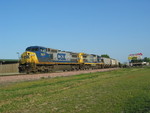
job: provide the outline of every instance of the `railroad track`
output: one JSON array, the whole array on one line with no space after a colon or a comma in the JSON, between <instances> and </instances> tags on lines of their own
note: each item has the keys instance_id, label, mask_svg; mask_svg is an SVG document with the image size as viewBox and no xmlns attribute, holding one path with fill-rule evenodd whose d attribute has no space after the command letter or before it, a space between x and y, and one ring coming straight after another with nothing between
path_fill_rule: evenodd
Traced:
<instances>
[{"instance_id":1,"label":"railroad track","mask_svg":"<svg viewBox=\"0 0 150 113\"><path fill-rule=\"evenodd\" d=\"M120 68L106 68L108 69L104 69L88 70L73 71L65 72L60 72L50 73L30 74L20 74L10 75L4 76L0 76L0 84L2 84L14 82L26 81L37 80L43 78L51 78L55 77L68 76L76 75L81 74L88 73L101 72L115 70Z\"/></svg>"}]
</instances>

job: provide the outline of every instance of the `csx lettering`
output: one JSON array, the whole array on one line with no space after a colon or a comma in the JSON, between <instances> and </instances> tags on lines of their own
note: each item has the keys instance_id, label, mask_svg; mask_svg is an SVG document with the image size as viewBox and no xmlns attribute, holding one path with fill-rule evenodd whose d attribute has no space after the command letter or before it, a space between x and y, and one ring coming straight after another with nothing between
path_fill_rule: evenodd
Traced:
<instances>
[{"instance_id":1,"label":"csx lettering","mask_svg":"<svg viewBox=\"0 0 150 113\"><path fill-rule=\"evenodd\" d=\"M65 56L67 55L65 54L57 54L58 61L59 60L66 60Z\"/></svg>"}]
</instances>

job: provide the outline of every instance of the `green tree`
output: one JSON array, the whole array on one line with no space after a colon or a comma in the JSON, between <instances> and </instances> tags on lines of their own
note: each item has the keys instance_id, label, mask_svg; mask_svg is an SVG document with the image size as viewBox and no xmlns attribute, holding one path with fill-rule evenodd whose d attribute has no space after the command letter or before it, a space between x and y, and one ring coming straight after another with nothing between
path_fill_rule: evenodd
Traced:
<instances>
[{"instance_id":1,"label":"green tree","mask_svg":"<svg viewBox=\"0 0 150 113\"><path fill-rule=\"evenodd\" d=\"M110 55L104 54L102 55L100 56L102 57L107 58L111 58L108 56Z\"/></svg>"},{"instance_id":2,"label":"green tree","mask_svg":"<svg viewBox=\"0 0 150 113\"><path fill-rule=\"evenodd\" d=\"M146 57L142 60L145 62L150 62L150 58Z\"/></svg>"}]
</instances>

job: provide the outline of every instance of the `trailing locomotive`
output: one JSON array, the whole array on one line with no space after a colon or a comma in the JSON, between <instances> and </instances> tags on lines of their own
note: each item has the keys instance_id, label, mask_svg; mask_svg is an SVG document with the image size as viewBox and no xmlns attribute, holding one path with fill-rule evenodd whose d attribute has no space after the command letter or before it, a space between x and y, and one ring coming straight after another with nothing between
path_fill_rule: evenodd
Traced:
<instances>
[{"instance_id":1,"label":"trailing locomotive","mask_svg":"<svg viewBox=\"0 0 150 113\"><path fill-rule=\"evenodd\" d=\"M21 55L21 57L19 65L19 72L22 73L35 73L39 72L41 73L46 72L50 72L58 70L68 71L72 70L76 70L93 69L98 69L108 67L114 67L118 66L118 61L114 59L107 58L103 58L98 55L82 53L77 53L65 51L63 51L56 49L49 48L38 46L31 46L25 49L27 50Z\"/></svg>"}]
</instances>

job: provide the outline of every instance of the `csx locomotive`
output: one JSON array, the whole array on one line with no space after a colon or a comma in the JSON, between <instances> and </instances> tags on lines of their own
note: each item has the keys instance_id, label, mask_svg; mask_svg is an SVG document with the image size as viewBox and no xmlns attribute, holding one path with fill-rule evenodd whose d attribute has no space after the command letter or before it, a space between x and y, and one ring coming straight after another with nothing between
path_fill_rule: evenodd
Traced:
<instances>
[{"instance_id":1,"label":"csx locomotive","mask_svg":"<svg viewBox=\"0 0 150 113\"><path fill-rule=\"evenodd\" d=\"M21 55L21 57L19 65L19 72L22 73L37 73L51 72L59 70L67 71L74 70L78 70L93 69L97 69L109 67L116 67L120 64L119 63L117 60L109 58L103 58L99 55L82 53L77 53L73 52L63 51L56 49L48 48L40 46L29 46L31 47L27 47L25 52Z\"/></svg>"}]
</instances>

